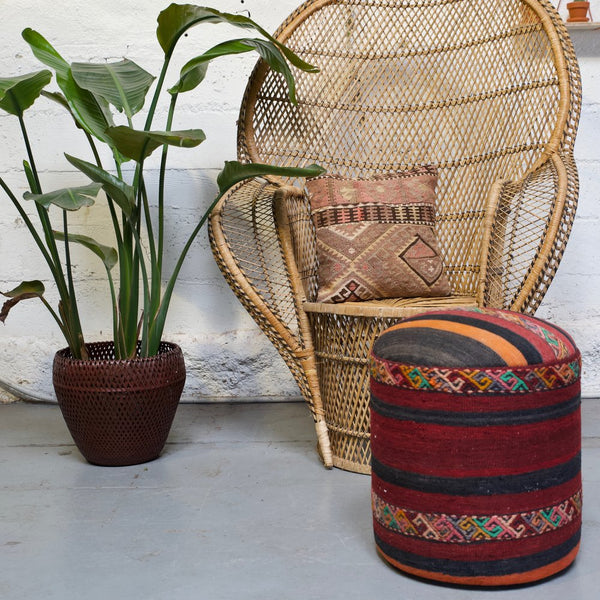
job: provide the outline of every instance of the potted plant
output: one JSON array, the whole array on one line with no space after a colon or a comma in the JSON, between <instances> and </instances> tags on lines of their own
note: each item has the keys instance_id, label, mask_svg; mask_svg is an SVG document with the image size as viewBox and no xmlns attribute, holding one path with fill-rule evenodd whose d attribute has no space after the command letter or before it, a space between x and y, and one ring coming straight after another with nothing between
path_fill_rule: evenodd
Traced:
<instances>
[{"instance_id":1,"label":"potted plant","mask_svg":"<svg viewBox=\"0 0 600 600\"><path fill-rule=\"evenodd\" d=\"M585 22L589 21L588 15L589 7L589 2L585 1L581 1L577 0L577 1L567 3L567 8L569 12L569 15L566 22Z\"/></svg>"},{"instance_id":2,"label":"potted plant","mask_svg":"<svg viewBox=\"0 0 600 600\"><path fill-rule=\"evenodd\" d=\"M29 188L23 198L34 205L39 223L35 224L24 204L0 177L0 186L15 207L37 245L55 283L60 299L56 309L45 299L42 281L26 281L3 295L8 297L0 312L3 323L12 308L23 300L37 298L46 306L69 345L54 356L53 381L59 404L76 444L89 462L108 465L136 464L157 458L164 446L184 384L185 368L180 348L163 340L163 333L175 284L186 255L219 198L230 188L246 178L263 175L308 176L323 172L315 164L303 169L226 162L217 179L218 194L184 242L174 268L167 274L163 263L167 209L164 187L169 146L195 147L206 139L201 129L172 130L178 95L195 89L204 79L209 62L220 57L254 51L286 80L290 101L296 102L292 67L308 71L316 71L248 17L225 13L208 7L172 4L158 15L157 38L165 58L157 80L133 61L69 64L40 33L27 28L22 35L45 68L30 74L0 79L0 108L18 118L26 152L24 172ZM91 180L88 185L43 191L24 117L25 111L41 96L63 105L90 142L90 158L65 155L68 161ZM72 244L82 245L98 256L106 273L112 306L112 341L86 343L79 313L71 253ZM163 94L169 65L178 41L193 25L221 23L232 25L258 36L226 40L185 63L177 81L167 90L170 105L164 129L153 128L156 109ZM103 191L114 228L115 247L108 247L87 236L69 231L69 213L93 204ZM157 215L152 214L144 174L144 161L155 151L162 152L157 199ZM155 86L143 127L134 128L134 119L144 106L146 94ZM101 163L99 145L108 146L115 167L108 169ZM59 91L46 91L54 71ZM129 178L122 166L129 161L134 161ZM114 111L122 114L123 124L116 124Z\"/></svg>"}]
</instances>

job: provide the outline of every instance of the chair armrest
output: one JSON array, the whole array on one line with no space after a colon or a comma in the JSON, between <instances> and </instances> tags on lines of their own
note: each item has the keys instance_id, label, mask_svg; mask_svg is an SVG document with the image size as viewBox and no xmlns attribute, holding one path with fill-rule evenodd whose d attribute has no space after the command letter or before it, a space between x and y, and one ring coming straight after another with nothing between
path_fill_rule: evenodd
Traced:
<instances>
[{"instance_id":1,"label":"chair armrest","mask_svg":"<svg viewBox=\"0 0 600 600\"><path fill-rule=\"evenodd\" d=\"M331 451L320 393L314 353L308 318L301 308L304 293L290 249L291 243L287 228L275 217L288 198L303 197L303 192L297 188L256 180L248 180L231 189L216 206L209 221L209 237L214 257L226 280L245 308L278 351L288 366L311 410L316 426L320 452L326 466L332 466Z\"/></svg>"},{"instance_id":2,"label":"chair armrest","mask_svg":"<svg viewBox=\"0 0 600 600\"><path fill-rule=\"evenodd\" d=\"M541 160L518 181L502 180L495 182L490 191L486 210L481 262L481 271L478 290L478 303L487 306L502 308L533 314L541 302L555 274L564 252L574 219L578 195L578 174L572 154L555 152Z\"/></svg>"},{"instance_id":3,"label":"chair armrest","mask_svg":"<svg viewBox=\"0 0 600 600\"><path fill-rule=\"evenodd\" d=\"M209 225L209 235L213 254L220 269L236 295L254 319L270 338L274 337L291 352L301 351L303 347L290 274L284 258L273 210L275 199L286 193L291 193L290 188L258 180L249 180L236 186L226 194L212 212Z\"/></svg>"}]
</instances>

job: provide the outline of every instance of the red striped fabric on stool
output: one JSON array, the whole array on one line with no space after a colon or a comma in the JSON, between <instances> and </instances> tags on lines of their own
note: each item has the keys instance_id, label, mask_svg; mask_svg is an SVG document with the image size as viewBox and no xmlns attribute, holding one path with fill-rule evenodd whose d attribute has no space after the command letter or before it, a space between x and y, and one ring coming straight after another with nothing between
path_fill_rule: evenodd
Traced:
<instances>
[{"instance_id":1,"label":"red striped fabric on stool","mask_svg":"<svg viewBox=\"0 0 600 600\"><path fill-rule=\"evenodd\" d=\"M538 581L567 567L574 559L579 547L581 523L581 491L580 354L569 335L547 322L523 314L491 309L467 309L425 313L405 320L385 332L375 341L371 356L372 503L376 546L381 555L394 566L417 576L459 584L494 586Z\"/></svg>"}]
</instances>

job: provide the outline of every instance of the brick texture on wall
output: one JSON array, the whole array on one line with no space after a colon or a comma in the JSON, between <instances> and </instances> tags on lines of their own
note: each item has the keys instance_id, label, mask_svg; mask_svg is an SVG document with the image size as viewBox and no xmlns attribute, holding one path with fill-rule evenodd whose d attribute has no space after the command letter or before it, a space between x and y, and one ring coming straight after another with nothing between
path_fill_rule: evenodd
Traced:
<instances>
[{"instance_id":1,"label":"brick texture on wall","mask_svg":"<svg viewBox=\"0 0 600 600\"><path fill-rule=\"evenodd\" d=\"M299 397L298 389L282 360L241 307L215 266L204 230L194 245L177 286L165 337L183 346L189 371L184 401L275 399ZM575 151L581 178L580 205L571 239L562 264L538 314L571 332L584 355L583 395L600 397L600 231L597 187L600 182L600 31L574 32L573 36L581 65L584 88L583 112ZM155 75L160 67L160 49L154 37L157 13L168 5L168 1L105 0L91 3L41 0L12 0L3 4L0 26L0 77L23 74L40 68L20 34L26 26L41 32L70 61L130 58ZM169 242L168 262L174 258L181 231L189 230L216 193L215 177L223 161L235 158L235 124L244 86L255 60L251 55L212 64L206 80L197 90L180 98L176 128L203 128L208 140L197 149L172 151L167 185ZM0 326L0 380L8 384L0 394L0 403L14 399L10 392L21 391L37 399L52 400L51 367L53 353L65 343L51 318L39 302L30 301L15 308L4 326ZM27 115L27 123L46 190L86 182L64 159L63 152L88 159L87 143L58 106L41 99ZM21 220L5 197L0 197L0 290L10 289L25 279L46 280L49 300L56 301L49 275ZM91 254L78 250L75 254L77 279L83 282L79 299L88 340L107 338L111 333L109 295L101 267ZM26 186L19 168L24 157L16 119L1 113L0 118L0 174L20 195ZM272 32L301 0L220 0L211 4L218 9L248 14ZM111 230L107 209L100 204L77 213L72 227L110 245ZM179 64L221 40L218 26L192 30L174 59L171 81L175 81ZM148 185L151 193L156 189L156 162L149 161ZM157 123L164 122L164 108L157 114Z\"/></svg>"}]
</instances>

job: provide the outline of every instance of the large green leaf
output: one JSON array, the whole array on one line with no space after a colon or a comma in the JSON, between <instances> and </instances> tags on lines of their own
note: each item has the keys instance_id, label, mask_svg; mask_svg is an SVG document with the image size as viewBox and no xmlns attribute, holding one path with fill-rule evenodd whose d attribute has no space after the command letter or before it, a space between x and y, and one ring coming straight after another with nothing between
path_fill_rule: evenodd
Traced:
<instances>
[{"instance_id":1,"label":"large green leaf","mask_svg":"<svg viewBox=\"0 0 600 600\"><path fill-rule=\"evenodd\" d=\"M160 131L144 131L136 130L126 126L110 127L106 133L111 139L117 150L127 157L140 162L148 156L157 148L166 144L169 145L190 148L198 145L206 139L204 132L200 130L172 131L168 132Z\"/></svg>"},{"instance_id":2,"label":"large green leaf","mask_svg":"<svg viewBox=\"0 0 600 600\"><path fill-rule=\"evenodd\" d=\"M27 191L23 196L25 200L33 200L38 204L47 209L52 205L54 205L65 210L75 211L85 206L90 206L94 204L96 198L102 187L99 183L94 183L84 186L65 188L42 194L33 194Z\"/></svg>"},{"instance_id":3,"label":"large green leaf","mask_svg":"<svg viewBox=\"0 0 600 600\"><path fill-rule=\"evenodd\" d=\"M249 163L245 164L237 161L226 161L223 169L219 174L217 179L220 195L222 195L230 188L237 183L249 178L273 175L283 177L314 177L324 173L325 169L319 165L313 164L303 167L285 167L256 163Z\"/></svg>"},{"instance_id":4,"label":"large green leaf","mask_svg":"<svg viewBox=\"0 0 600 600\"><path fill-rule=\"evenodd\" d=\"M179 38L191 27L202 22L213 23L226 22L224 18L219 18L210 8L187 4L180 5L173 3L162 11L157 18L158 25L156 35L165 55L171 54ZM213 11L220 14L219 11Z\"/></svg>"},{"instance_id":5,"label":"large green leaf","mask_svg":"<svg viewBox=\"0 0 600 600\"><path fill-rule=\"evenodd\" d=\"M59 104L68 111L72 113L71 109L66 99L62 93L58 92L50 92L43 90L41 95L50 100L54 102Z\"/></svg>"},{"instance_id":6,"label":"large green leaf","mask_svg":"<svg viewBox=\"0 0 600 600\"><path fill-rule=\"evenodd\" d=\"M131 216L133 210L135 206L135 191L133 187L121 179L93 164L69 155L65 153L65 156L69 162L95 182L101 184L103 189L114 201L121 209L126 216Z\"/></svg>"},{"instance_id":7,"label":"large green leaf","mask_svg":"<svg viewBox=\"0 0 600 600\"><path fill-rule=\"evenodd\" d=\"M84 235L69 233L68 238L69 242L73 242L82 245L90 250L100 258L108 270L110 270L118 263L118 255L116 249L100 244L90 237ZM57 231L53 231L53 234L56 240L63 241L65 240L64 233Z\"/></svg>"},{"instance_id":8,"label":"large green leaf","mask_svg":"<svg viewBox=\"0 0 600 600\"><path fill-rule=\"evenodd\" d=\"M82 125L79 122L67 100L62 93L58 92L52 92L42 91L42 95L47 98L59 104L68 111L71 116L73 117L75 125L80 129L84 129ZM113 154L117 162L121 164L129 160L129 159L120 154L116 149L117 148L112 147ZM107 143L111 144L109 143L107 137Z\"/></svg>"},{"instance_id":9,"label":"large green leaf","mask_svg":"<svg viewBox=\"0 0 600 600\"><path fill-rule=\"evenodd\" d=\"M132 61L125 59L119 62L109 63L72 63L71 68L74 80L82 88L91 92L96 96L100 96L115 107L120 112L125 112L126 116L131 119L143 107L146 94L155 78L149 73Z\"/></svg>"},{"instance_id":10,"label":"large green leaf","mask_svg":"<svg viewBox=\"0 0 600 600\"><path fill-rule=\"evenodd\" d=\"M208 61L196 59L189 62L181 69L180 78L176 85L168 89L168 92L172 94L176 94L190 91L196 88L205 78L208 67Z\"/></svg>"},{"instance_id":11,"label":"large green leaf","mask_svg":"<svg viewBox=\"0 0 600 600\"><path fill-rule=\"evenodd\" d=\"M64 95L60 92L49 92L47 90L42 91L42 96L60 105L70 114L74 121L75 126L80 129L84 130L83 126L79 122L67 100Z\"/></svg>"},{"instance_id":12,"label":"large green leaf","mask_svg":"<svg viewBox=\"0 0 600 600\"><path fill-rule=\"evenodd\" d=\"M21 301L32 298L39 298L43 296L45 289L43 283L40 281L34 280L36 281L27 281L23 282L18 286L12 290L7 292L0 292L0 293L9 299L3 305L0 311L0 322L4 323L11 308L12 308Z\"/></svg>"},{"instance_id":13,"label":"large green leaf","mask_svg":"<svg viewBox=\"0 0 600 600\"><path fill-rule=\"evenodd\" d=\"M292 103L296 104L295 87L295 81L291 70L284 56L281 51L281 47L267 40L255 39L245 39L244 43L252 47L259 55L270 67L274 71L282 74L285 78L288 89L289 98Z\"/></svg>"},{"instance_id":14,"label":"large green leaf","mask_svg":"<svg viewBox=\"0 0 600 600\"><path fill-rule=\"evenodd\" d=\"M222 56L246 53L252 51L254 47L246 43L244 39L235 39L219 44L208 50L203 54L187 62L181 69L179 82L168 91L171 93L180 93L192 90L204 79L207 67L207 63L214 59Z\"/></svg>"},{"instance_id":15,"label":"large green leaf","mask_svg":"<svg viewBox=\"0 0 600 600\"><path fill-rule=\"evenodd\" d=\"M70 65L43 36L36 31L29 28L25 28L22 33L22 37L30 46L35 57L41 62L55 71L58 77L63 79L67 77L70 71Z\"/></svg>"},{"instance_id":16,"label":"large green leaf","mask_svg":"<svg viewBox=\"0 0 600 600\"><path fill-rule=\"evenodd\" d=\"M187 4L179 5L174 3L161 12L158 17L157 38L166 56L171 54L179 38L190 28L200 23L210 23L215 24L224 23L256 31L272 42L279 46L289 62L300 69L309 72L318 72L318 68L305 62L285 46L276 40L265 30L251 19L243 15L224 13L212 8Z\"/></svg>"},{"instance_id":17,"label":"large green leaf","mask_svg":"<svg viewBox=\"0 0 600 600\"><path fill-rule=\"evenodd\" d=\"M21 76L6 78L0 78L0 108L9 113L16 116L22 116L25 110L31 106L40 95L44 87L51 81L52 75L50 71L46 70L39 71Z\"/></svg>"},{"instance_id":18,"label":"large green leaf","mask_svg":"<svg viewBox=\"0 0 600 600\"><path fill-rule=\"evenodd\" d=\"M179 93L188 91L195 88L204 78L206 70L206 63L218 57L256 51L274 71L282 73L286 80L291 101L295 103L295 85L293 75L279 47L271 41L254 38L241 38L227 41L217 45L207 51L203 54L187 62L181 69L180 80L174 87L169 90L170 93Z\"/></svg>"},{"instance_id":19,"label":"large green leaf","mask_svg":"<svg viewBox=\"0 0 600 600\"><path fill-rule=\"evenodd\" d=\"M102 98L97 97L91 92L80 87L74 79L70 66L45 38L34 30L27 28L22 32L22 36L29 45L38 60L55 70L57 82L66 99L74 117L81 126L89 133L104 142L110 144L110 140L105 133L106 129L112 125L113 121L107 102Z\"/></svg>"}]
</instances>

